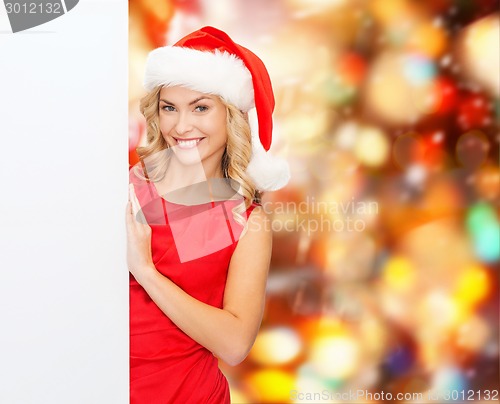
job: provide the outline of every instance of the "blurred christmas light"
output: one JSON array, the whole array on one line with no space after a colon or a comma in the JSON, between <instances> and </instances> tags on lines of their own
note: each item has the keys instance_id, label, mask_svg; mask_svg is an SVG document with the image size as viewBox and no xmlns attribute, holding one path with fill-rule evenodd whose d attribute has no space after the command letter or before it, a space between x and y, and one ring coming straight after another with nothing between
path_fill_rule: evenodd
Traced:
<instances>
[{"instance_id":1,"label":"blurred christmas light","mask_svg":"<svg viewBox=\"0 0 500 404\"><path fill-rule=\"evenodd\" d=\"M145 61L148 53L147 50L141 48L137 46L132 46L132 44L129 48L129 60L128 64L129 74L130 78L128 87L129 95L129 100L134 100L138 106L138 100L144 95L144 91L142 83L142 75L144 71ZM137 107L132 110L135 114L139 115L140 113L138 107ZM134 35L133 29L130 35ZM135 35L139 36L139 32Z\"/></svg>"},{"instance_id":2,"label":"blurred christmas light","mask_svg":"<svg viewBox=\"0 0 500 404\"><path fill-rule=\"evenodd\" d=\"M305 108L301 111L296 111L288 116L282 121L281 128L283 136L287 138L288 143L305 153L311 152L315 150L310 146L319 147L321 146L320 140L328 127L330 120L330 113L325 109ZM296 147L300 145L303 147Z\"/></svg>"},{"instance_id":3,"label":"blurred christmas light","mask_svg":"<svg viewBox=\"0 0 500 404\"><path fill-rule=\"evenodd\" d=\"M491 288L490 284L490 280L485 269L477 265L470 265L458 277L454 293L454 298L462 305L467 308L472 307L484 299L488 294Z\"/></svg>"},{"instance_id":4,"label":"blurred christmas light","mask_svg":"<svg viewBox=\"0 0 500 404\"><path fill-rule=\"evenodd\" d=\"M355 142L354 151L357 159L364 165L372 167L378 167L386 162L389 152L389 142L386 135L378 127L361 127Z\"/></svg>"},{"instance_id":5,"label":"blurred christmas light","mask_svg":"<svg viewBox=\"0 0 500 404\"><path fill-rule=\"evenodd\" d=\"M341 77L333 75L326 80L322 86L326 99L331 103L336 106L344 106L353 102L357 94L357 88L352 84L343 81Z\"/></svg>"},{"instance_id":6,"label":"blurred christmas light","mask_svg":"<svg viewBox=\"0 0 500 404\"><path fill-rule=\"evenodd\" d=\"M240 390L231 386L233 385L230 382L230 393L231 401L234 403L244 404L248 403L248 404L252 403L253 400Z\"/></svg>"},{"instance_id":7,"label":"blurred christmas light","mask_svg":"<svg viewBox=\"0 0 500 404\"><path fill-rule=\"evenodd\" d=\"M301 392L307 392L312 394L321 392L327 389L331 391L336 390L342 385L342 380L327 379L323 378L316 373L313 367L310 363L307 362L297 369L297 390ZM314 397L314 403L331 403L332 401L325 397L325 399ZM303 399L291 397L293 403L304 403ZM302 398L306 398L303 395Z\"/></svg>"},{"instance_id":8,"label":"blurred christmas light","mask_svg":"<svg viewBox=\"0 0 500 404\"><path fill-rule=\"evenodd\" d=\"M427 21L418 23L412 31L407 41L407 45L410 51L425 55L430 58L435 58L440 56L445 51L447 44L447 35L442 26L437 25L430 21Z\"/></svg>"},{"instance_id":9,"label":"blurred christmas light","mask_svg":"<svg viewBox=\"0 0 500 404\"><path fill-rule=\"evenodd\" d=\"M341 386L341 391L347 393L342 397L338 397L341 398L340 402L345 402L348 395L348 390L351 388L363 388L367 391L371 391L378 388L378 384L381 378L379 366L374 364L365 363L364 365L357 374L355 378L353 378L351 383L346 383ZM365 401L373 401L373 398L367 397L366 396Z\"/></svg>"},{"instance_id":10,"label":"blurred christmas light","mask_svg":"<svg viewBox=\"0 0 500 404\"><path fill-rule=\"evenodd\" d=\"M494 262L500 260L500 225L496 215L495 211L491 205L486 203L477 203L469 208L466 218L466 225L472 238L474 249L479 258L486 262Z\"/></svg>"},{"instance_id":11,"label":"blurred christmas light","mask_svg":"<svg viewBox=\"0 0 500 404\"><path fill-rule=\"evenodd\" d=\"M422 135L421 140L423 148L423 156L421 160L423 165L428 168L429 172L434 172L445 169L450 163L450 158L446 150L445 137L443 130L434 130L436 131L431 131Z\"/></svg>"},{"instance_id":12,"label":"blurred christmas light","mask_svg":"<svg viewBox=\"0 0 500 404\"><path fill-rule=\"evenodd\" d=\"M399 49L404 48L408 41L411 31L413 30L416 23L413 19L400 19L385 26L384 35L380 38L381 42L387 40L389 46L395 49Z\"/></svg>"},{"instance_id":13,"label":"blurred christmas light","mask_svg":"<svg viewBox=\"0 0 500 404\"><path fill-rule=\"evenodd\" d=\"M386 287L382 283L379 296L379 303L384 315L392 321L400 325L407 327L412 327L415 323L415 319L407 315L411 308L408 301L403 294Z\"/></svg>"},{"instance_id":14,"label":"blurred christmas light","mask_svg":"<svg viewBox=\"0 0 500 404\"><path fill-rule=\"evenodd\" d=\"M310 350L310 362L317 373L323 377L331 379L344 379L352 376L360 364L361 356L360 348L357 342L351 337L347 335L332 335L328 336L323 336L313 339Z\"/></svg>"},{"instance_id":15,"label":"blurred christmas light","mask_svg":"<svg viewBox=\"0 0 500 404\"><path fill-rule=\"evenodd\" d=\"M335 144L340 148L347 150L351 150L355 145L359 130L359 123L351 121L346 121L339 126L334 135Z\"/></svg>"},{"instance_id":16,"label":"blurred christmas light","mask_svg":"<svg viewBox=\"0 0 500 404\"><path fill-rule=\"evenodd\" d=\"M444 332L452 330L457 324L460 324L469 313L458 301L442 290L435 290L429 292L422 301L419 307L419 316L422 326L438 332Z\"/></svg>"},{"instance_id":17,"label":"blurred christmas light","mask_svg":"<svg viewBox=\"0 0 500 404\"><path fill-rule=\"evenodd\" d=\"M404 56L402 60L404 76L413 84L418 86L420 85L429 83L436 75L436 67L432 60L422 55L416 54L410 54L405 56Z\"/></svg>"},{"instance_id":18,"label":"blurred christmas light","mask_svg":"<svg viewBox=\"0 0 500 404\"><path fill-rule=\"evenodd\" d=\"M350 281L368 279L371 274L376 253L376 247L372 238L364 232L358 232L354 231L354 225L352 225L353 229L341 235L331 235L328 244L326 264L325 272L336 281ZM356 225L365 218L361 215L359 219L351 218ZM344 217L336 220L348 220Z\"/></svg>"},{"instance_id":19,"label":"blurred christmas light","mask_svg":"<svg viewBox=\"0 0 500 404\"><path fill-rule=\"evenodd\" d=\"M500 94L500 76L498 73L500 70L500 53L498 51L500 32L500 14L493 14L475 22L466 28L459 48L465 58L466 72L476 81L484 85L492 95L498 97Z\"/></svg>"},{"instance_id":20,"label":"blurred christmas light","mask_svg":"<svg viewBox=\"0 0 500 404\"><path fill-rule=\"evenodd\" d=\"M419 359L419 363L420 361L427 370L433 370L428 373L433 374L436 368L440 365L442 352L439 345L440 340L439 339L442 335L441 331L437 331L433 330L428 327L420 327L416 329L416 333L420 342L420 348L418 353Z\"/></svg>"},{"instance_id":21,"label":"blurred christmas light","mask_svg":"<svg viewBox=\"0 0 500 404\"><path fill-rule=\"evenodd\" d=\"M356 195L362 184L362 174L359 169L359 163L352 152L333 147L328 153L322 153L322 157L310 161L308 168L313 177L323 185L321 194L317 202L326 205L331 205L332 200L339 203L342 201L350 201L353 195ZM332 216L337 216L340 214L339 209L327 209ZM350 181L340 181L348 177ZM338 140L334 136L334 143Z\"/></svg>"},{"instance_id":22,"label":"blurred christmas light","mask_svg":"<svg viewBox=\"0 0 500 404\"><path fill-rule=\"evenodd\" d=\"M478 130L473 130L461 135L456 144L456 156L459 163L463 166L469 169L473 169L480 166L485 160L487 158L490 146L487 136L482 132Z\"/></svg>"},{"instance_id":23,"label":"blurred christmas light","mask_svg":"<svg viewBox=\"0 0 500 404\"><path fill-rule=\"evenodd\" d=\"M411 166L422 160L425 152L424 145L419 134L415 132L409 132L398 136L393 145L393 157L398 166L403 169Z\"/></svg>"},{"instance_id":24,"label":"blurred christmas light","mask_svg":"<svg viewBox=\"0 0 500 404\"><path fill-rule=\"evenodd\" d=\"M408 346L401 346L397 346L389 352L385 360L384 367L391 373L400 377L410 370L415 360L415 355Z\"/></svg>"},{"instance_id":25,"label":"blurred christmas light","mask_svg":"<svg viewBox=\"0 0 500 404\"><path fill-rule=\"evenodd\" d=\"M490 102L484 95L475 93L469 93L465 92L461 97L458 108L457 121L458 124L462 130L468 130L488 126L492 121L493 106Z\"/></svg>"},{"instance_id":26,"label":"blurred christmas light","mask_svg":"<svg viewBox=\"0 0 500 404\"><path fill-rule=\"evenodd\" d=\"M416 276L414 266L410 260L401 256L392 256L386 263L382 271L382 279L386 285L396 291L407 292L415 285Z\"/></svg>"},{"instance_id":27,"label":"blurred christmas light","mask_svg":"<svg viewBox=\"0 0 500 404\"><path fill-rule=\"evenodd\" d=\"M428 181L427 182L421 201L420 207L426 210L426 212L429 216L436 219L445 217L449 215L455 215L463 209L464 202L461 190L454 181L451 181L444 178L434 178ZM461 245L463 241L455 240Z\"/></svg>"},{"instance_id":28,"label":"blurred christmas light","mask_svg":"<svg viewBox=\"0 0 500 404\"><path fill-rule=\"evenodd\" d=\"M337 69L339 73L343 80L352 85L355 86L359 85L364 78L367 69L367 65L365 59L360 55L354 52L350 52L345 54L341 56L337 64Z\"/></svg>"},{"instance_id":29,"label":"blurred christmas light","mask_svg":"<svg viewBox=\"0 0 500 404\"><path fill-rule=\"evenodd\" d=\"M443 131L436 131L438 132L434 132L433 136L432 134L432 139L433 143L442 143L445 137Z\"/></svg>"},{"instance_id":30,"label":"blurred christmas light","mask_svg":"<svg viewBox=\"0 0 500 404\"><path fill-rule=\"evenodd\" d=\"M205 13L205 17L209 22L210 20L215 27L226 27L231 25L238 17L242 18L238 3L231 0L220 0L216 1L206 2L204 9L206 14ZM181 3L192 3L190 2L182 1Z\"/></svg>"},{"instance_id":31,"label":"blurred christmas light","mask_svg":"<svg viewBox=\"0 0 500 404\"><path fill-rule=\"evenodd\" d=\"M169 2L164 2L160 3L150 0L143 0L139 2L146 13L150 16L162 21L168 21L168 17L173 13L173 4Z\"/></svg>"},{"instance_id":32,"label":"blurred christmas light","mask_svg":"<svg viewBox=\"0 0 500 404\"><path fill-rule=\"evenodd\" d=\"M442 219L429 222L421 226L417 227L404 236L400 243L406 255L418 270L417 275L418 280L425 288L422 293L434 287L439 288L445 288L449 291L450 283L450 279L455 277L455 268L463 268L464 262L469 263L475 260L469 239L453 219ZM444 189L445 195L451 192ZM448 252L453 250L453 255Z\"/></svg>"},{"instance_id":33,"label":"blurred christmas light","mask_svg":"<svg viewBox=\"0 0 500 404\"><path fill-rule=\"evenodd\" d=\"M421 55L392 52L385 52L377 56L368 75L366 86L365 101L368 108L388 122L394 124L405 124L417 122L423 114L431 112L435 104L434 95L434 77L436 73L436 67L431 60Z\"/></svg>"},{"instance_id":34,"label":"blurred christmas light","mask_svg":"<svg viewBox=\"0 0 500 404\"><path fill-rule=\"evenodd\" d=\"M296 378L292 373L282 370L271 368L259 370L250 373L245 380L249 387L259 399L259 403L278 403L289 402L290 398L290 392L295 388L296 382Z\"/></svg>"},{"instance_id":35,"label":"blurred christmas light","mask_svg":"<svg viewBox=\"0 0 500 404\"><path fill-rule=\"evenodd\" d=\"M460 393L467 390L468 384L466 376L456 367L449 366L437 370L432 379L431 397L435 397L436 395L442 399L444 394L450 395L450 401L459 401L463 398ZM452 392L456 392L456 396L452 397Z\"/></svg>"},{"instance_id":36,"label":"blurred christmas light","mask_svg":"<svg viewBox=\"0 0 500 404\"><path fill-rule=\"evenodd\" d=\"M334 64L334 68L326 77L320 87L321 91L328 102L336 106L344 106L354 102L358 94L359 86L365 75L367 67L364 58L360 55L354 52L350 52L340 56Z\"/></svg>"},{"instance_id":37,"label":"blurred christmas light","mask_svg":"<svg viewBox=\"0 0 500 404\"><path fill-rule=\"evenodd\" d=\"M328 9L328 8L340 6L349 0L287 0L293 6L308 9L312 9L316 11L319 9L322 10Z\"/></svg>"},{"instance_id":38,"label":"blurred christmas light","mask_svg":"<svg viewBox=\"0 0 500 404\"><path fill-rule=\"evenodd\" d=\"M412 16L412 11L411 6L407 0L394 0L390 1L384 0L372 0L368 3L373 14L378 20L384 24L391 24L396 21L400 21L406 19L404 18Z\"/></svg>"},{"instance_id":39,"label":"blurred christmas light","mask_svg":"<svg viewBox=\"0 0 500 404\"><path fill-rule=\"evenodd\" d=\"M418 188L422 188L426 179L428 174L425 166L418 164L414 164L407 167L405 174L405 182L412 187Z\"/></svg>"},{"instance_id":40,"label":"blurred christmas light","mask_svg":"<svg viewBox=\"0 0 500 404\"><path fill-rule=\"evenodd\" d=\"M486 320L477 315L473 315L464 322L459 328L457 336L457 345L461 348L473 351L481 351L485 346L492 333L491 327Z\"/></svg>"},{"instance_id":41,"label":"blurred christmas light","mask_svg":"<svg viewBox=\"0 0 500 404\"><path fill-rule=\"evenodd\" d=\"M429 108L429 112L434 113L440 115L445 115L453 112L456 107L458 99L458 90L455 83L451 78L444 76L440 76L435 79L434 84L434 93L432 97L434 104Z\"/></svg>"},{"instance_id":42,"label":"blurred christmas light","mask_svg":"<svg viewBox=\"0 0 500 404\"><path fill-rule=\"evenodd\" d=\"M260 50L259 55L265 62L273 81L273 87L278 98L283 94L284 98L282 103L286 104L279 107L288 110L287 105L295 111L296 107L302 105L301 93L297 93L301 85L318 86L331 72L332 60L338 51L327 38L319 31L308 29L304 27L289 27L281 30ZM313 94L309 97L316 99L318 94ZM304 76L308 78L307 82L303 81Z\"/></svg>"},{"instance_id":43,"label":"blurred christmas light","mask_svg":"<svg viewBox=\"0 0 500 404\"><path fill-rule=\"evenodd\" d=\"M485 262L497 262L500 258L500 226L497 220L495 222L484 224L480 231L474 235L474 245L477 256L478 255L479 259Z\"/></svg>"},{"instance_id":44,"label":"blurred christmas light","mask_svg":"<svg viewBox=\"0 0 500 404\"><path fill-rule=\"evenodd\" d=\"M494 208L490 204L486 203L476 203L470 207L467 213L466 224L468 229L471 234L476 234L480 232L482 228L485 223L492 222L496 221L496 214Z\"/></svg>"},{"instance_id":45,"label":"blurred christmas light","mask_svg":"<svg viewBox=\"0 0 500 404\"><path fill-rule=\"evenodd\" d=\"M496 166L488 165L480 168L476 173L476 178L474 184L476 190L479 196L484 199L492 201L500 197L500 167Z\"/></svg>"},{"instance_id":46,"label":"blurred christmas light","mask_svg":"<svg viewBox=\"0 0 500 404\"><path fill-rule=\"evenodd\" d=\"M375 315L371 314L364 317L363 321L360 322L358 331L359 333L358 337L363 343L363 350L365 359L364 363L372 361L375 363L379 362L385 351L388 343L389 330L385 323Z\"/></svg>"},{"instance_id":47,"label":"blurred christmas light","mask_svg":"<svg viewBox=\"0 0 500 404\"><path fill-rule=\"evenodd\" d=\"M250 358L255 362L264 366L270 366L286 364L293 360L300 354L302 347L302 342L296 331L290 328L279 327L272 328L261 330L257 338L250 354Z\"/></svg>"},{"instance_id":48,"label":"blurred christmas light","mask_svg":"<svg viewBox=\"0 0 500 404\"><path fill-rule=\"evenodd\" d=\"M145 0L140 3L144 9L145 21L144 29L147 36L152 45L151 48L154 48L166 45L166 35L168 23L174 13L174 6L169 2L157 2L149 0Z\"/></svg>"},{"instance_id":49,"label":"blurred christmas light","mask_svg":"<svg viewBox=\"0 0 500 404\"><path fill-rule=\"evenodd\" d=\"M326 294L324 311L329 314L350 323L359 321L360 318L363 314L363 298L364 291L353 286L345 286L341 287L330 287ZM344 282L346 278L355 279L357 276L348 276L340 280L340 282Z\"/></svg>"}]
</instances>

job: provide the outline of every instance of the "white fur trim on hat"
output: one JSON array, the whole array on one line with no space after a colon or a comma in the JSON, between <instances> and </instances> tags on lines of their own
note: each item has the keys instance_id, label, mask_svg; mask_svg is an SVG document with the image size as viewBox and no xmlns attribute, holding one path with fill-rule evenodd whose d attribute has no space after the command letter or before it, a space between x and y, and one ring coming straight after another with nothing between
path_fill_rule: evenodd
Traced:
<instances>
[{"instance_id":1,"label":"white fur trim on hat","mask_svg":"<svg viewBox=\"0 0 500 404\"><path fill-rule=\"evenodd\" d=\"M272 155L268 152L266 152L260 141L259 136L257 113L254 107L248 113L248 118L251 130L252 156L246 171L255 183L257 189L261 191L274 191L282 188L287 184L290 179L290 172L288 163L283 159Z\"/></svg>"},{"instance_id":2,"label":"white fur trim on hat","mask_svg":"<svg viewBox=\"0 0 500 404\"><path fill-rule=\"evenodd\" d=\"M177 85L186 87L199 92L218 95L244 112L254 107L254 92L251 74L239 58L226 52L214 51L201 51L185 47L165 46L151 51L146 62L144 81L145 90L150 91L160 85L173 86Z\"/></svg>"}]
</instances>

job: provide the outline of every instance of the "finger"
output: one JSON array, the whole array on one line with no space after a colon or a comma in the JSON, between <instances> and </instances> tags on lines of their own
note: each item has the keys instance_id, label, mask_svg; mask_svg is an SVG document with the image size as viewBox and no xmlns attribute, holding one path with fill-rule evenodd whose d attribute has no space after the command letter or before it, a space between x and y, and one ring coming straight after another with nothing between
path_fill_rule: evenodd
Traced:
<instances>
[{"instance_id":1,"label":"finger","mask_svg":"<svg viewBox=\"0 0 500 404\"><path fill-rule=\"evenodd\" d=\"M134 211L135 215L136 214L141 210L141 204L139 203L139 199L137 199L137 195L135 193L134 185L130 184L130 200L132 203L132 207Z\"/></svg>"},{"instance_id":2,"label":"finger","mask_svg":"<svg viewBox=\"0 0 500 404\"><path fill-rule=\"evenodd\" d=\"M143 224L147 224L147 221L144 215L144 213L135 192L133 184L130 184L129 189L129 197L132 207L133 214L136 219L136 221L141 223Z\"/></svg>"},{"instance_id":3,"label":"finger","mask_svg":"<svg viewBox=\"0 0 500 404\"><path fill-rule=\"evenodd\" d=\"M132 205L132 210L134 215L137 215L138 213L141 209L141 207L136 195L135 192L133 184L129 184L129 199Z\"/></svg>"},{"instance_id":4,"label":"finger","mask_svg":"<svg viewBox=\"0 0 500 404\"><path fill-rule=\"evenodd\" d=\"M133 215L132 205L130 201L128 201L126 205L125 214L126 214L126 218L128 218Z\"/></svg>"},{"instance_id":5,"label":"finger","mask_svg":"<svg viewBox=\"0 0 500 404\"><path fill-rule=\"evenodd\" d=\"M128 228L131 223L134 216L133 213L132 209L132 205L130 201L128 201L126 206L125 213L125 217L127 228Z\"/></svg>"}]
</instances>

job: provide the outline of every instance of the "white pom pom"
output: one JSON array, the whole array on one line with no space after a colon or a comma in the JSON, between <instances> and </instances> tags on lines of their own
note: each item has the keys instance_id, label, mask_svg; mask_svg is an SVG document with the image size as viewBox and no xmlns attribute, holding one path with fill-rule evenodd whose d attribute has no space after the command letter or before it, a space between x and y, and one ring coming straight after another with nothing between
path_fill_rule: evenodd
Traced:
<instances>
[{"instance_id":1,"label":"white pom pom","mask_svg":"<svg viewBox=\"0 0 500 404\"><path fill-rule=\"evenodd\" d=\"M258 190L263 191L274 191L284 187L288 182L290 178L290 173L288 163L283 159L270 156L266 153L264 154L260 154L253 156L247 168L247 173L253 180Z\"/></svg>"},{"instance_id":2,"label":"white pom pom","mask_svg":"<svg viewBox=\"0 0 500 404\"><path fill-rule=\"evenodd\" d=\"M258 123L256 109L252 108L248 113L249 122L252 136L252 157L246 171L248 175L252 178L258 190L263 191L274 191L284 187L288 182L290 178L290 173L288 164L284 159L273 156L262 147L258 133Z\"/></svg>"}]
</instances>

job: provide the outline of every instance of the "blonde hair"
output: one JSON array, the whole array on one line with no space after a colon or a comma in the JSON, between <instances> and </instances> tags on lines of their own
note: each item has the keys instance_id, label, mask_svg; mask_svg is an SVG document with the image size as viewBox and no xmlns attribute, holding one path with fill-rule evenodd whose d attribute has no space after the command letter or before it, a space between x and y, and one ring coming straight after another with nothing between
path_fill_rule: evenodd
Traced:
<instances>
[{"instance_id":1,"label":"blonde hair","mask_svg":"<svg viewBox=\"0 0 500 404\"><path fill-rule=\"evenodd\" d=\"M260 202L261 195L246 172L252 154L251 135L247 115L231 104L219 97L220 100L226 108L226 118L227 140L226 148L222 157L221 166L224 178L232 180L232 188L236 184L239 189L235 189L243 198L243 202L233 209L235 220L242 224L246 221L243 214L254 201ZM154 182L158 182L164 178L168 167L169 153L164 153L169 147L160 131L159 120L159 99L162 86L158 86L140 100L140 110L146 120L146 133L147 145L137 149L141 165L134 168L134 173L140 178ZM144 164L147 158L147 172Z\"/></svg>"}]
</instances>

